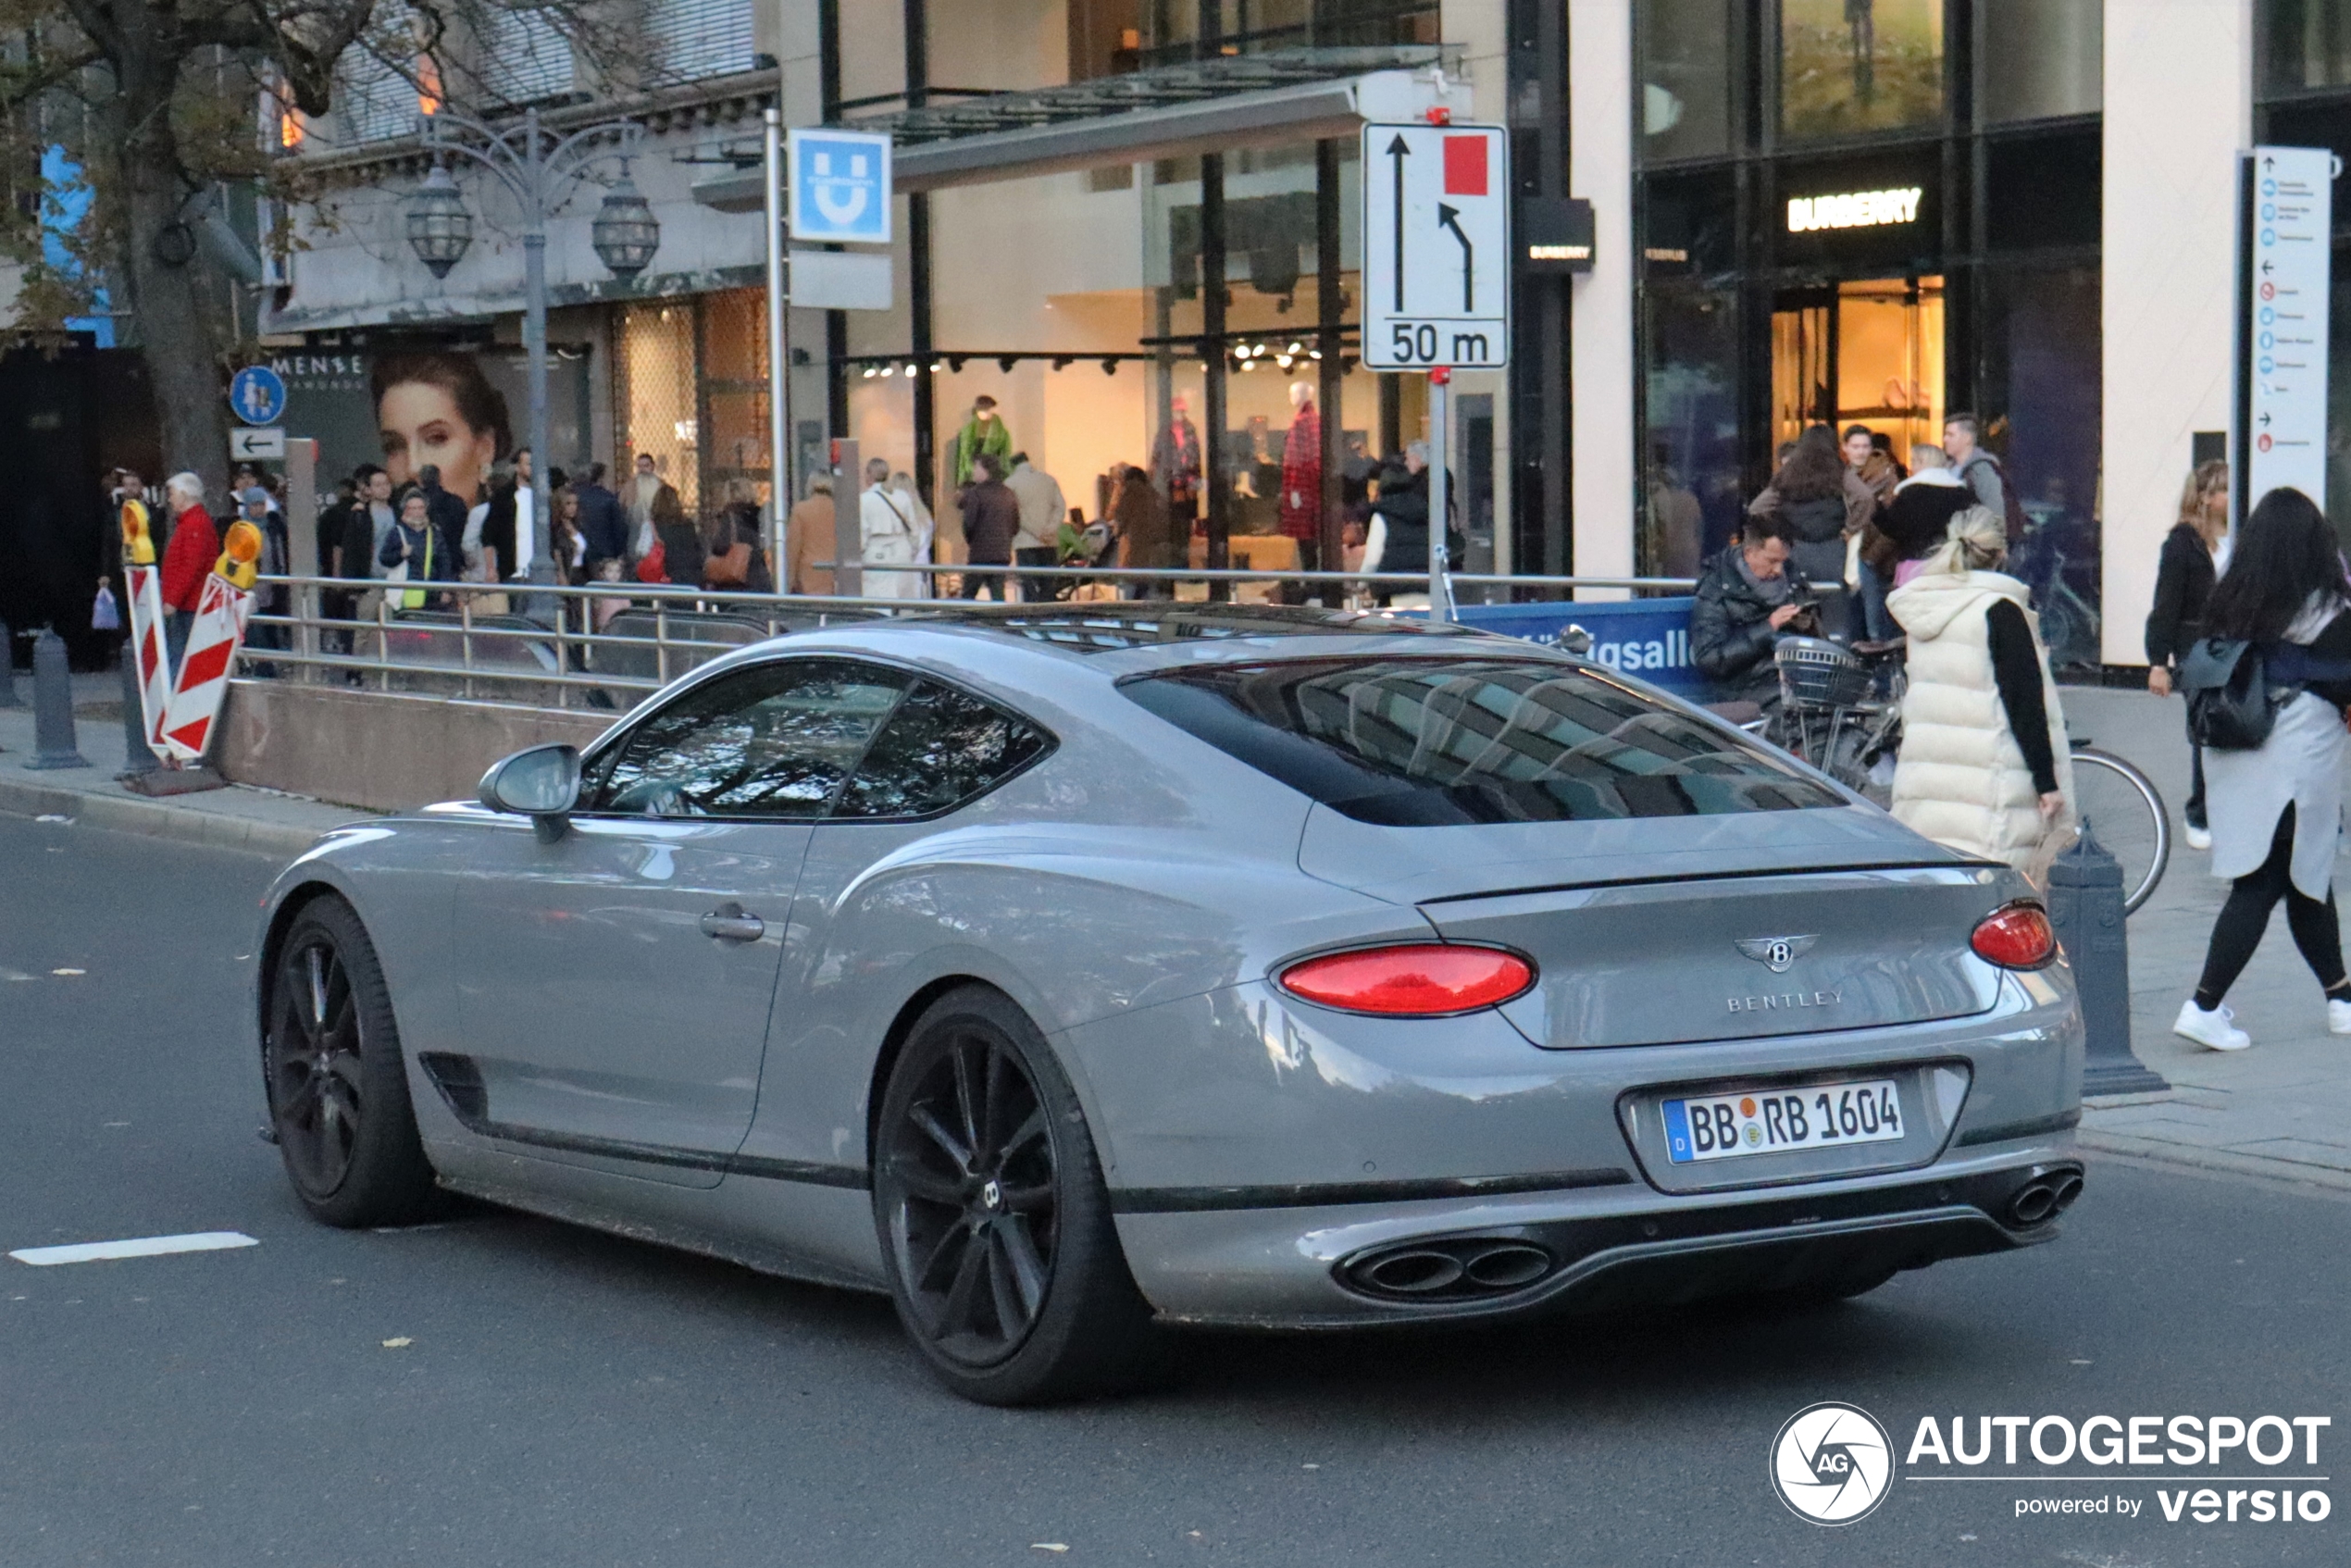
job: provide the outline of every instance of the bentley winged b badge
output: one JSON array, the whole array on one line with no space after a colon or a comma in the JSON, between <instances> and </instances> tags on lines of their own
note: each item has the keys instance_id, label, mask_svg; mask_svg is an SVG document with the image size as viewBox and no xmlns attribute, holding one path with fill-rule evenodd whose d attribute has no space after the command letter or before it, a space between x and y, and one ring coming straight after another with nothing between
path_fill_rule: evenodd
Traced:
<instances>
[{"instance_id":1,"label":"bentley winged b badge","mask_svg":"<svg viewBox=\"0 0 2351 1568\"><path fill-rule=\"evenodd\" d=\"M1735 946L1744 956L1764 964L1771 973L1779 974L1786 972L1795 961L1810 950L1818 940L1816 935L1799 935L1736 940Z\"/></svg>"}]
</instances>

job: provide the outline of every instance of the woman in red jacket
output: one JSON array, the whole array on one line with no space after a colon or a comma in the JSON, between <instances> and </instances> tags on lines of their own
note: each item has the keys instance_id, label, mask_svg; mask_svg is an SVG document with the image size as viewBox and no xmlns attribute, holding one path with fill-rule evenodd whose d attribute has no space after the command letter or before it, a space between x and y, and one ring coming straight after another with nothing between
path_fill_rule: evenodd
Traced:
<instances>
[{"instance_id":1,"label":"woman in red jacket","mask_svg":"<svg viewBox=\"0 0 2351 1568\"><path fill-rule=\"evenodd\" d=\"M184 652L194 613L200 605L204 579L218 559L220 545L214 521L205 510L203 480L193 472L181 472L167 481L167 496L173 521L161 568L160 590L166 614L166 641L175 671Z\"/></svg>"}]
</instances>

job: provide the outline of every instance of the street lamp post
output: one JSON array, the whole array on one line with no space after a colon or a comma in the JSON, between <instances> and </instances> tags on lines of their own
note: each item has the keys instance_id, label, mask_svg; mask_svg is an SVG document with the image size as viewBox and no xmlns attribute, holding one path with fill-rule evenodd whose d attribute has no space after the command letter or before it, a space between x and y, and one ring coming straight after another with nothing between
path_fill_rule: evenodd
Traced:
<instances>
[{"instance_id":1,"label":"street lamp post","mask_svg":"<svg viewBox=\"0 0 2351 1568\"><path fill-rule=\"evenodd\" d=\"M659 244L659 226L649 204L628 179L628 167L644 132L641 124L625 119L603 121L561 135L542 130L537 109L526 110L521 124L502 132L446 107L421 118L421 139L435 159L429 175L406 205L406 233L413 250L437 278L444 278L471 244L472 218L444 161L452 156L468 158L498 177L522 209L526 275L525 347L528 364L529 446L533 457L531 582L545 587L554 580L548 479L546 226L550 214L595 163L617 158L622 177L610 189L591 226L592 246L610 271L624 280L633 279L650 263Z\"/></svg>"}]
</instances>

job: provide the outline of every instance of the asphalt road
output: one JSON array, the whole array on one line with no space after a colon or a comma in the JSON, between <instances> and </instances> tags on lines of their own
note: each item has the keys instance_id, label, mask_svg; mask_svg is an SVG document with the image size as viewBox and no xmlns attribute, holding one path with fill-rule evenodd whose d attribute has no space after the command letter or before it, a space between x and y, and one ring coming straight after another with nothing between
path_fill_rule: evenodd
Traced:
<instances>
[{"instance_id":1,"label":"asphalt road","mask_svg":"<svg viewBox=\"0 0 2351 1568\"><path fill-rule=\"evenodd\" d=\"M264 1142L255 1048L244 1011L255 902L269 868L250 858L0 815L0 1248L230 1229L259 1238L246 1250L36 1268L0 1257L0 1564L911 1564L1118 1563L1386 1564L2338 1564L2351 1558L2350 1508L2317 1524L2165 1524L2151 1482L1897 1482L1874 1515L1832 1531L1786 1512L1767 1483L1767 1452L1783 1421L1815 1400L1847 1400L1875 1413L1905 1451L1922 1415L2331 1415L2315 1475L2350 1445L2351 1203L2297 1189L2094 1161L2088 1193L2055 1246L1908 1275L1857 1304L1805 1314L1723 1309L1424 1338L1191 1339L1167 1388L1113 1404L1035 1412L977 1410L939 1392L902 1344L886 1304L485 1208L405 1233L335 1233L305 1219ZM2143 1516L2015 1517L2020 1498L2143 1498ZM2351 1505L2346 1477L2316 1487Z\"/></svg>"}]
</instances>

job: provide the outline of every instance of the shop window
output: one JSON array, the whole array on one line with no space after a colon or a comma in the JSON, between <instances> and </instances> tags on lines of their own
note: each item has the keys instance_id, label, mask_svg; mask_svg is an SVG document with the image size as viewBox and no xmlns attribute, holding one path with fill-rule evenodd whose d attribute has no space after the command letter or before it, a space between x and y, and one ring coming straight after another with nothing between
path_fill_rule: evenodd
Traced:
<instances>
[{"instance_id":1,"label":"shop window","mask_svg":"<svg viewBox=\"0 0 2351 1568\"><path fill-rule=\"evenodd\" d=\"M745 288L702 296L701 406L697 415L701 475L710 514L736 499L765 504L770 484L765 299L763 290Z\"/></svg>"},{"instance_id":2,"label":"shop window","mask_svg":"<svg viewBox=\"0 0 2351 1568\"><path fill-rule=\"evenodd\" d=\"M1066 16L1069 80L1074 81L1132 72L1139 68L1143 0L1067 0Z\"/></svg>"},{"instance_id":3,"label":"shop window","mask_svg":"<svg viewBox=\"0 0 2351 1568\"><path fill-rule=\"evenodd\" d=\"M1976 93L1979 122L1992 124L2097 112L2102 104L2102 39L2103 0L1977 0Z\"/></svg>"},{"instance_id":4,"label":"shop window","mask_svg":"<svg viewBox=\"0 0 2351 1568\"><path fill-rule=\"evenodd\" d=\"M2265 110L2257 121L2257 141L2267 144L2325 148L2351 161L2351 103L2335 100L2317 103L2275 106ZM2333 227L2337 235L2351 231L2351 200L2339 197L2333 205Z\"/></svg>"},{"instance_id":5,"label":"shop window","mask_svg":"<svg viewBox=\"0 0 2351 1568\"><path fill-rule=\"evenodd\" d=\"M2102 136L2093 129L2064 134L1992 140L1986 148L1986 241L1995 251L2097 245L2101 231Z\"/></svg>"},{"instance_id":6,"label":"shop window","mask_svg":"<svg viewBox=\"0 0 2351 1568\"><path fill-rule=\"evenodd\" d=\"M2267 43L2266 87L2283 92L2351 85L2351 0L2265 0L2261 7L2262 35Z\"/></svg>"},{"instance_id":7,"label":"shop window","mask_svg":"<svg viewBox=\"0 0 2351 1568\"><path fill-rule=\"evenodd\" d=\"M1723 155L1732 150L1733 59L1736 34L1735 8L1730 0L1651 0L1636 7L1640 65L1642 156L1650 161Z\"/></svg>"},{"instance_id":8,"label":"shop window","mask_svg":"<svg viewBox=\"0 0 2351 1568\"><path fill-rule=\"evenodd\" d=\"M1934 124L1944 114L1942 0L1780 0L1780 129L1790 139L1842 135Z\"/></svg>"},{"instance_id":9,"label":"shop window","mask_svg":"<svg viewBox=\"0 0 2351 1568\"><path fill-rule=\"evenodd\" d=\"M1710 276L1732 270L1736 265L1737 199L1735 182L1725 174L1709 173L1644 178L1638 185L1644 270L1651 277L1684 275Z\"/></svg>"},{"instance_id":10,"label":"shop window","mask_svg":"<svg viewBox=\"0 0 2351 1568\"><path fill-rule=\"evenodd\" d=\"M1985 444L1999 455L2027 518L2023 538L2012 541L2009 570L2028 584L2055 665L2095 667L2099 662L2100 564L2099 473L2101 400L2100 281L2096 266L2053 269L1994 268L1985 273L1979 392L1986 418Z\"/></svg>"},{"instance_id":11,"label":"shop window","mask_svg":"<svg viewBox=\"0 0 2351 1568\"><path fill-rule=\"evenodd\" d=\"M701 505L694 321L696 302L689 298L622 306L616 330L616 461L615 485L625 479L639 454L652 455L659 477L677 488L689 515L696 515Z\"/></svg>"},{"instance_id":12,"label":"shop window","mask_svg":"<svg viewBox=\"0 0 2351 1568\"><path fill-rule=\"evenodd\" d=\"M1644 292L1642 363L1646 366L1643 497L1637 555L1637 568L1646 575L1694 577L1704 558L1723 547L1737 526L1745 503L1739 459L1737 296L1734 291L1654 285Z\"/></svg>"}]
</instances>

